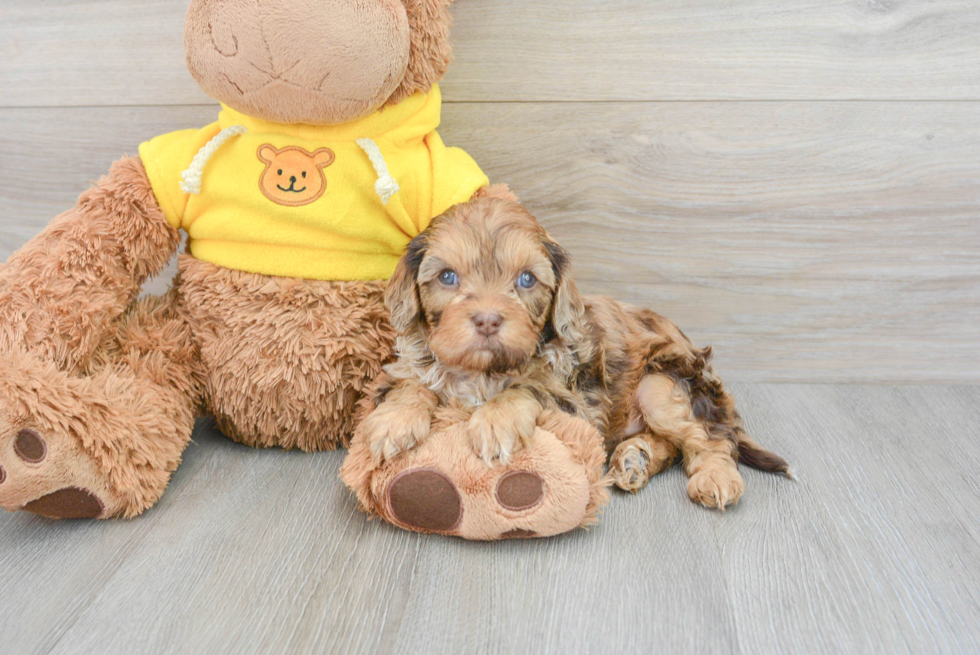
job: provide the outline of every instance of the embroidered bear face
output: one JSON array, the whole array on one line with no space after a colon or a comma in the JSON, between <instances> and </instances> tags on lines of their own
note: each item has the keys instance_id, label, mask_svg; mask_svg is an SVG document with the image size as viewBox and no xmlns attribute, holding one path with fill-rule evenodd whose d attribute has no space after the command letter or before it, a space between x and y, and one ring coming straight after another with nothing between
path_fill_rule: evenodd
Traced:
<instances>
[{"instance_id":1,"label":"embroidered bear face","mask_svg":"<svg viewBox=\"0 0 980 655\"><path fill-rule=\"evenodd\" d=\"M257 154L259 159L266 165L259 182L262 193L275 203L286 206L301 206L314 202L324 194L327 184L323 170L334 162L336 156L329 148L321 148L312 153L300 147L294 146L277 149L268 143L260 147Z\"/></svg>"}]
</instances>

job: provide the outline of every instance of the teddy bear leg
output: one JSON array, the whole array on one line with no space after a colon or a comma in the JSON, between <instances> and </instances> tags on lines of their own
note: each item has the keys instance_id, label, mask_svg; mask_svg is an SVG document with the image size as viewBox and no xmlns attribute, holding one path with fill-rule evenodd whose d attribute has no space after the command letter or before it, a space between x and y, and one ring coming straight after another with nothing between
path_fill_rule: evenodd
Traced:
<instances>
[{"instance_id":1,"label":"teddy bear leg","mask_svg":"<svg viewBox=\"0 0 980 655\"><path fill-rule=\"evenodd\" d=\"M144 281L163 267L176 250L180 242L179 233L168 224L157 203L139 158L127 158L116 162L99 182L80 196L75 206L62 214L0 266L0 354L16 349L33 354L39 361L54 362L61 371L80 373L88 370L93 355L119 318L137 296Z\"/></svg>"},{"instance_id":2,"label":"teddy bear leg","mask_svg":"<svg viewBox=\"0 0 980 655\"><path fill-rule=\"evenodd\" d=\"M161 497L190 437L199 404L201 386L197 354L186 325L175 315L173 292L161 298L148 298L135 302L115 325L115 332L92 354L92 374L74 376L17 348L0 356L0 455L0 506L9 511L23 510L50 518L105 518L135 516L154 504Z\"/></svg>"},{"instance_id":3,"label":"teddy bear leg","mask_svg":"<svg viewBox=\"0 0 980 655\"><path fill-rule=\"evenodd\" d=\"M207 374L204 395L204 412L215 417L218 428L228 437L249 446L321 451L345 446L353 432L353 412L367 385L381 373L382 365L391 359L394 336L383 301L384 282L334 282L275 277L230 270L184 255L179 258L179 286L185 312Z\"/></svg>"},{"instance_id":4,"label":"teddy bear leg","mask_svg":"<svg viewBox=\"0 0 980 655\"><path fill-rule=\"evenodd\" d=\"M386 464L375 464L365 439L357 432L341 471L342 480L355 492L363 509L405 529L458 536L469 539L488 540L552 536L594 523L599 510L608 500L609 479L602 474L606 457L601 437L587 422L553 411L542 415L532 439L505 465L488 466L473 449L466 428L467 415L452 416L453 410L441 409L436 412L431 435L421 445Z\"/></svg>"}]
</instances>

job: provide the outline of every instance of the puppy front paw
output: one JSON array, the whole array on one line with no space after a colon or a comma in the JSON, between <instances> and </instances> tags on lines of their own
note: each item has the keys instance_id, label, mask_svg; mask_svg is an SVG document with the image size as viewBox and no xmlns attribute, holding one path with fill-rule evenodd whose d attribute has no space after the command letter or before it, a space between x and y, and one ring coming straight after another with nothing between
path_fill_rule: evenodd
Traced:
<instances>
[{"instance_id":1,"label":"puppy front paw","mask_svg":"<svg viewBox=\"0 0 980 655\"><path fill-rule=\"evenodd\" d=\"M429 434L431 426L431 416L427 407L406 405L398 403L384 403L379 406L362 421L361 428L367 440L374 462L379 465L386 461L390 462L403 453L419 445Z\"/></svg>"},{"instance_id":2,"label":"puppy front paw","mask_svg":"<svg viewBox=\"0 0 980 655\"><path fill-rule=\"evenodd\" d=\"M469 423L469 431L475 452L489 465L493 465L494 461L498 460L503 464L507 464L510 458L533 434L537 421L537 415L516 404L495 404L491 402L479 408L471 417Z\"/></svg>"}]
</instances>

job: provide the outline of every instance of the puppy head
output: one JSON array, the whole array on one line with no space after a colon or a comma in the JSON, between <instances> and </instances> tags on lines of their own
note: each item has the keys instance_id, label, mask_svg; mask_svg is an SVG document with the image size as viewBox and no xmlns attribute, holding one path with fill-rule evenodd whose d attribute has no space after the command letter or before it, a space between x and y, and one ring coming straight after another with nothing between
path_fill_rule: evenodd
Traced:
<instances>
[{"instance_id":1,"label":"puppy head","mask_svg":"<svg viewBox=\"0 0 980 655\"><path fill-rule=\"evenodd\" d=\"M386 290L386 302L395 328L404 335L413 334L427 340L430 350L443 365L474 371L501 372L521 366L537 353L539 344L555 338L568 344L584 339L584 307L569 271L568 256L520 204L500 198L481 198L455 207L439 218L411 243Z\"/></svg>"}]
</instances>

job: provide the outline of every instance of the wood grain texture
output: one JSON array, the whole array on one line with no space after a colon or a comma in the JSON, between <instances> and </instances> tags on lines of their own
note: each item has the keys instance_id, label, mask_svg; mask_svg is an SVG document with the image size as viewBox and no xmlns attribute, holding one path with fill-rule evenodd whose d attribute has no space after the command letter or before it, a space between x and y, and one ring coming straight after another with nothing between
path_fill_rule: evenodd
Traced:
<instances>
[{"instance_id":1,"label":"wood grain texture","mask_svg":"<svg viewBox=\"0 0 980 655\"><path fill-rule=\"evenodd\" d=\"M675 320L696 342L715 344L720 372L734 380L889 381L980 381L980 125L973 103L774 103L463 104L446 107L442 134L449 143L464 145L495 181L508 181L558 240L570 249L582 290L648 306ZM0 178L8 182L0 191L0 256L5 257L39 230L123 152L134 152L140 141L173 129L204 125L215 117L215 107L0 109ZM153 289L165 288L165 276Z\"/></svg>"},{"instance_id":2,"label":"wood grain texture","mask_svg":"<svg viewBox=\"0 0 980 655\"><path fill-rule=\"evenodd\" d=\"M635 496L617 493L595 529L548 540L484 544L410 534L364 518L336 477L343 453L313 455L251 450L229 442L202 422L170 489L156 508L132 522L55 523L27 515L0 515L0 629L5 653L349 652L592 653L975 652L980 646L980 489L975 472L980 464L980 388L736 384L734 389L752 434L790 460L799 479L793 482L743 469L749 487L740 505L724 514L701 509L687 500L683 472L672 468Z\"/></svg>"},{"instance_id":3,"label":"wood grain texture","mask_svg":"<svg viewBox=\"0 0 980 655\"><path fill-rule=\"evenodd\" d=\"M972 0L780 0L744 0L726 3L708 0L456 0L456 60L443 86L449 101L498 101L844 99L980 99L980 7ZM189 104L207 101L185 69L181 37L187 0L47 0L43 3L2 0L0 7L0 106L44 106Z\"/></svg>"},{"instance_id":4,"label":"wood grain texture","mask_svg":"<svg viewBox=\"0 0 980 655\"><path fill-rule=\"evenodd\" d=\"M721 515L689 503L682 471L673 468L635 496L616 494L597 528L543 541L480 544L410 534L364 518L336 477L343 455L255 451L231 443L204 421L159 506L135 521L53 523L27 515L0 515L0 653L346 652L592 653L976 652L980 647L980 387L732 384L751 433L792 462L797 483L744 470L749 489L738 507ZM729 381L980 381L980 8L974 0L539 0L456 0L456 61L445 81L444 139L469 150L495 181L508 182L572 254L582 288L652 307L673 319L700 343L715 342L719 370ZM216 111L185 70L180 34L187 0L0 0L0 261L34 235L123 153L156 134L211 122ZM146 287L153 293L167 288L169 271Z\"/></svg>"}]
</instances>

